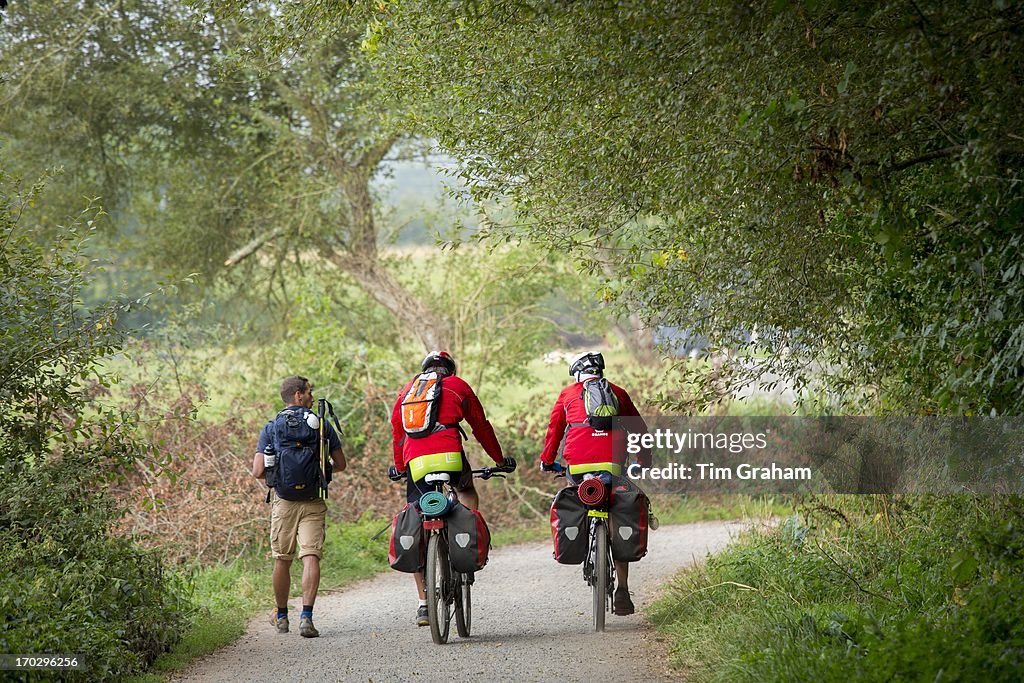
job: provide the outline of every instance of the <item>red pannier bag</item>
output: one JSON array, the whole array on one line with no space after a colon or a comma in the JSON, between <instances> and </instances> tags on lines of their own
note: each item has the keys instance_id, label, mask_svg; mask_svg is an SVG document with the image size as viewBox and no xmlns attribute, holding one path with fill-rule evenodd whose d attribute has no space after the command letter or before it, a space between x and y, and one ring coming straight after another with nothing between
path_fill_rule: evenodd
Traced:
<instances>
[{"instance_id":1,"label":"red pannier bag","mask_svg":"<svg viewBox=\"0 0 1024 683\"><path fill-rule=\"evenodd\" d=\"M580 501L576 488L570 486L559 491L553 500L550 511L550 520L554 550L553 555L555 560L562 564L582 564L588 551L587 522L587 506Z\"/></svg>"},{"instance_id":2,"label":"red pannier bag","mask_svg":"<svg viewBox=\"0 0 1024 683\"><path fill-rule=\"evenodd\" d=\"M490 533L482 514L477 510L472 510L457 502L445 518L448 535L448 545L450 561L454 570L461 573L475 572L483 569L488 560L490 547Z\"/></svg>"},{"instance_id":3,"label":"red pannier bag","mask_svg":"<svg viewBox=\"0 0 1024 683\"><path fill-rule=\"evenodd\" d=\"M389 563L392 568L401 572L414 573L425 569L426 547L420 511L415 505L408 503L393 519L389 549Z\"/></svg>"},{"instance_id":4,"label":"red pannier bag","mask_svg":"<svg viewBox=\"0 0 1024 683\"><path fill-rule=\"evenodd\" d=\"M624 562L636 562L647 554L648 536L649 500L645 493L630 479L623 477L613 477L609 509L609 515L611 538L611 551L614 560Z\"/></svg>"}]
</instances>

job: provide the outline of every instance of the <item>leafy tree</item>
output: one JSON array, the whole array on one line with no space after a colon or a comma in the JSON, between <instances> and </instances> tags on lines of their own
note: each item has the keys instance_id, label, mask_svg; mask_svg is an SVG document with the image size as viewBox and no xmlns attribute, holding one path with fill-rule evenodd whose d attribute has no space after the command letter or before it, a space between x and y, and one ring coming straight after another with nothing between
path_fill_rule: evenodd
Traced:
<instances>
[{"instance_id":1,"label":"leafy tree","mask_svg":"<svg viewBox=\"0 0 1024 683\"><path fill-rule=\"evenodd\" d=\"M374 104L374 84L368 81L358 49L364 30L362 5L347 6L339 18L312 30L301 18L269 5L203 10L152 0L79 2L68 0L54 3L17 3L8 9L0 32L0 68L8 86L0 119L0 132L12 139L11 152L26 166L61 161L84 195L104 197L118 226L145 263L213 274L245 261L246 268L234 280L248 290L256 279L270 286L286 286L288 264L325 260L396 316L406 331L431 348L448 339L445 317L395 280L378 248L378 222L370 182L380 163L402 137L392 116ZM304 36L282 48L281 35Z\"/></svg>"},{"instance_id":2,"label":"leafy tree","mask_svg":"<svg viewBox=\"0 0 1024 683\"><path fill-rule=\"evenodd\" d=\"M857 389L882 410L1019 413L1024 407L1020 384L1024 363L1024 293L1019 227L1024 211L1021 177L1024 8L1020 3L888 2L863 7L839 2L674 3L670 2L434 2L380 4L364 45L387 80L400 110L413 110L409 124L431 135L461 159L476 197L513 200L519 220L493 229L499 238L524 236L591 261L596 271L614 265L606 293L654 324L685 328L728 347L750 346L751 331L769 358L736 375L749 381L767 369L783 370L805 382L826 367L829 386L853 399Z\"/></svg>"}]
</instances>

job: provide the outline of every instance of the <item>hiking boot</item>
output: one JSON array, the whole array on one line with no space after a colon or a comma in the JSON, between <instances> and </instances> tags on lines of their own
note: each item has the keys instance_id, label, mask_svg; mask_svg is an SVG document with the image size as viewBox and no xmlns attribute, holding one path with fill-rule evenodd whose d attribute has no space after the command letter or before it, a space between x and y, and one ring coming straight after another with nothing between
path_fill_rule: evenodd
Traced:
<instances>
[{"instance_id":1,"label":"hiking boot","mask_svg":"<svg viewBox=\"0 0 1024 683\"><path fill-rule=\"evenodd\" d=\"M613 613L620 616L630 615L635 612L635 608L630 596L629 591L621 587L615 589L613 604Z\"/></svg>"},{"instance_id":2,"label":"hiking boot","mask_svg":"<svg viewBox=\"0 0 1024 683\"><path fill-rule=\"evenodd\" d=\"M284 634L289 633L289 622L287 616L278 616L275 610L271 615L270 622L276 629L277 633Z\"/></svg>"},{"instance_id":3,"label":"hiking boot","mask_svg":"<svg viewBox=\"0 0 1024 683\"><path fill-rule=\"evenodd\" d=\"M302 616L300 619L299 632L302 637L313 638L320 636L318 630L314 627L312 618L308 616Z\"/></svg>"},{"instance_id":4,"label":"hiking boot","mask_svg":"<svg viewBox=\"0 0 1024 683\"><path fill-rule=\"evenodd\" d=\"M415 622L418 626L429 626L429 618L427 606L423 605L418 607L416 615Z\"/></svg>"}]
</instances>

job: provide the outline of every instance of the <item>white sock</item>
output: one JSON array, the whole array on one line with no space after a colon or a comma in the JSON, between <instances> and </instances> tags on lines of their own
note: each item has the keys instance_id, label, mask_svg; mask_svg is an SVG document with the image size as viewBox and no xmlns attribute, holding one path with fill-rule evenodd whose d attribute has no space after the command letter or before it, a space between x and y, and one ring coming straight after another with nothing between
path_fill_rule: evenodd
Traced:
<instances>
[{"instance_id":1,"label":"white sock","mask_svg":"<svg viewBox=\"0 0 1024 683\"><path fill-rule=\"evenodd\" d=\"M418 606L420 607L424 607L427 605L427 601L424 599L422 599L418 601Z\"/></svg>"}]
</instances>

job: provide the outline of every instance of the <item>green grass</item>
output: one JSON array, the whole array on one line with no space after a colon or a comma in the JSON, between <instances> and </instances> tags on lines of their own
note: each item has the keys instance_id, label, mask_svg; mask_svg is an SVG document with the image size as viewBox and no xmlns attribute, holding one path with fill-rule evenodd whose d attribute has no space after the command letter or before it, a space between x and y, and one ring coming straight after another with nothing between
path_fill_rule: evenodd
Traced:
<instances>
[{"instance_id":1,"label":"green grass","mask_svg":"<svg viewBox=\"0 0 1024 683\"><path fill-rule=\"evenodd\" d=\"M653 494L652 499L652 511L661 524L681 524L705 521L728 520L766 519L791 515L793 511L793 505L786 496L774 496L754 497L743 495L697 496L681 496L677 494Z\"/></svg>"},{"instance_id":2,"label":"green grass","mask_svg":"<svg viewBox=\"0 0 1024 683\"><path fill-rule=\"evenodd\" d=\"M155 683L166 680L167 676L186 667L193 661L233 642L243 635L249 621L260 611L269 612L273 607L271 583L272 560L263 550L242 557L228 564L194 568L194 600L198 608L193 624L178 644L170 651L160 656L146 674L130 679L131 683ZM327 541L321 566L321 592L340 588L388 568L386 539L369 540L371 536L390 522L383 520L366 518L355 524L343 524L328 520ZM301 594L301 563L295 562L292 568L291 596Z\"/></svg>"},{"instance_id":3,"label":"green grass","mask_svg":"<svg viewBox=\"0 0 1024 683\"><path fill-rule=\"evenodd\" d=\"M666 595L649 610L649 618L671 641L672 663L687 680L696 681L929 681L1018 680L1024 657L1024 506L1021 498L834 496L813 498L777 528L756 530L707 562L677 575Z\"/></svg>"}]
</instances>

